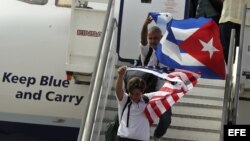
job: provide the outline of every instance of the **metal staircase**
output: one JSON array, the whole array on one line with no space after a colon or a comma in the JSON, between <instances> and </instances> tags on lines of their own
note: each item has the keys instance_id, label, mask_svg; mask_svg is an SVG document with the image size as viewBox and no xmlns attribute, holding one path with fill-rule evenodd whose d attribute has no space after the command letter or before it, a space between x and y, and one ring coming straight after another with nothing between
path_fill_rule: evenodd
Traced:
<instances>
[{"instance_id":1,"label":"metal staircase","mask_svg":"<svg viewBox=\"0 0 250 141\"><path fill-rule=\"evenodd\" d=\"M177 103L172 107L172 112L173 112L171 125L167 132L161 140L174 141L219 141L220 139L221 126L223 105L224 90L225 80L218 80L200 79L199 84L188 93ZM108 97L107 106L106 104L100 140L104 139L104 134L107 123L111 121L117 112L117 103L115 98L114 87ZM151 128L151 140L156 125L155 123Z\"/></svg>"},{"instance_id":2,"label":"metal staircase","mask_svg":"<svg viewBox=\"0 0 250 141\"><path fill-rule=\"evenodd\" d=\"M233 107L231 103L233 100L231 94L235 91L226 91L234 87L231 81L232 77L235 79L235 74L233 77L231 73L231 66L229 69L227 80L220 80L200 79L197 86L190 91L178 102L172 107L172 122L167 132L160 141L223 141L223 125L228 123L229 120L235 119L232 115L232 109L237 107ZM117 73L116 72L117 66L124 65L130 65L123 62L117 62L117 57L116 42L110 38L117 37L117 29L113 26L116 22L112 17L108 20L111 21L107 29L111 32L105 36L103 47L107 50L102 50L100 60L97 68L94 74L96 73L95 80L91 82L90 86L92 90L90 94L92 97L90 103L89 111L86 120L86 124L80 128L89 130L84 130L83 134L79 135L78 141L85 141L89 140L94 141L101 141L105 140L105 128L107 125L114 117L117 113L117 103L114 95L114 84ZM151 140L153 140L153 134L156 123L151 128ZM228 120L227 115L231 115ZM91 126L91 129L87 128Z\"/></svg>"}]
</instances>

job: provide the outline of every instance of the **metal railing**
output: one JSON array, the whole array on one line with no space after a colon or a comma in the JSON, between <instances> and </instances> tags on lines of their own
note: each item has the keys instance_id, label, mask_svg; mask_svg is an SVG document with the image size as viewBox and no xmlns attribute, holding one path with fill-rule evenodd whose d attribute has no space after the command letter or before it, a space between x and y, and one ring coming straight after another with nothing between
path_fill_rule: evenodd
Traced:
<instances>
[{"instance_id":1,"label":"metal railing","mask_svg":"<svg viewBox=\"0 0 250 141\"><path fill-rule=\"evenodd\" d=\"M231 32L230 42L229 49L228 61L227 68L226 78L225 87L224 95L223 108L222 118L221 127L222 130L221 131L220 138L221 136L220 140L223 141L224 131L224 125L228 124L229 117L231 110L230 110L232 98L231 93L232 95L232 80L233 64L233 60L235 53L235 29L232 29Z\"/></svg>"},{"instance_id":2,"label":"metal railing","mask_svg":"<svg viewBox=\"0 0 250 141\"><path fill-rule=\"evenodd\" d=\"M113 28L115 22L113 18L114 17L110 18L113 8L112 9L113 4L113 0L109 0L108 6L107 9L106 16L102 32L102 34L99 45L99 49L97 54L96 61L93 73L89 90L90 99L86 105L88 107L86 111L87 114L82 118L82 121L78 137L78 141L90 141L93 133L93 128L96 115L96 112L102 84L105 68L105 66L107 62L108 53L112 36L112 32L109 32L110 29Z\"/></svg>"},{"instance_id":3,"label":"metal railing","mask_svg":"<svg viewBox=\"0 0 250 141\"><path fill-rule=\"evenodd\" d=\"M235 54L235 39L234 41L235 33L235 29L232 30L231 34L230 45L228 61L228 66L227 68L228 70L226 78L225 90L224 99L223 106L224 104L223 110L221 130L220 140L223 141L224 131L224 125L232 124L235 125L237 120L237 116L239 99L240 91L242 67L242 61L244 48L243 44L244 38L244 31L246 19L246 10L248 9L246 3L242 11L243 13L240 35L240 42L238 52L238 54ZM237 65L236 72L235 76L233 76L233 64L234 56L238 56L236 57L238 58L235 57L235 65ZM233 81L233 77L234 79L236 81Z\"/></svg>"},{"instance_id":4,"label":"metal railing","mask_svg":"<svg viewBox=\"0 0 250 141\"><path fill-rule=\"evenodd\" d=\"M245 25L246 19L247 5L245 4L244 8L242 12L243 12L242 17L243 15L242 19L240 35L239 52L237 65L236 78L235 87L234 98L232 112L232 124L236 124L238 108L239 99L240 91L241 78L242 68L242 61L244 48L243 43L244 39Z\"/></svg>"}]
</instances>

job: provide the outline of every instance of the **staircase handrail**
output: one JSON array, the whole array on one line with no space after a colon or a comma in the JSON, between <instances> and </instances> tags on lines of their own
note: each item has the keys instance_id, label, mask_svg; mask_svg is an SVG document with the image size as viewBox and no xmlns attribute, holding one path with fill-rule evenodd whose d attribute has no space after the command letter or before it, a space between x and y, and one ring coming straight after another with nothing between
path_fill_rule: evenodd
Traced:
<instances>
[{"instance_id":1,"label":"staircase handrail","mask_svg":"<svg viewBox=\"0 0 250 141\"><path fill-rule=\"evenodd\" d=\"M248 7L247 9L247 4L245 4L243 10L242 9L243 14L242 15L242 19L240 35L239 49L239 53L237 61L238 61L237 64L236 78L235 87L233 108L231 109L233 109L232 114L232 124L235 125L236 123L237 118L238 106L239 100L241 79L242 67L243 51L244 51L243 47L244 48L243 44L244 38L245 26L246 18L246 14Z\"/></svg>"},{"instance_id":2,"label":"staircase handrail","mask_svg":"<svg viewBox=\"0 0 250 141\"><path fill-rule=\"evenodd\" d=\"M78 137L78 141L90 141L93 130L94 121L96 113L97 106L100 93L101 86L103 81L103 75L105 68L106 60L107 62L108 50L109 46L105 44L104 43L105 39L108 40L109 36L111 39L111 36L106 34L111 34L105 31L107 31L108 24L113 3L113 0L109 0L107 8L106 16L105 21L103 27L101 38L99 44L99 49L97 53L96 60L90 85L88 95L90 95L90 99L91 100L87 101L86 106L89 107L86 111L87 115L83 116L82 120ZM111 21L114 22L114 20Z\"/></svg>"},{"instance_id":3,"label":"staircase handrail","mask_svg":"<svg viewBox=\"0 0 250 141\"><path fill-rule=\"evenodd\" d=\"M233 64L233 60L235 53L234 47L235 45L235 29L232 29L231 32L230 42L229 49L228 61L227 65L227 69L225 85L224 97L223 104L222 118L221 127L222 131L221 129L220 139L221 141L225 140L223 139L224 133L224 125L226 125L228 124L229 114L231 110L230 110L232 99L231 100L232 88L232 80Z\"/></svg>"}]
</instances>

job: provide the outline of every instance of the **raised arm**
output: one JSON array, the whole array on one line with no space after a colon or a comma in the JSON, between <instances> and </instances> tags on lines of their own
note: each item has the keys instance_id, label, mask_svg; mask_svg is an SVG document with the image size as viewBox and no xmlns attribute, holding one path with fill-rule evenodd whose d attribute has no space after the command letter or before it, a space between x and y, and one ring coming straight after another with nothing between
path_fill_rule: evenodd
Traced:
<instances>
[{"instance_id":1,"label":"raised arm","mask_svg":"<svg viewBox=\"0 0 250 141\"><path fill-rule=\"evenodd\" d=\"M121 101L123 97L124 92L123 89L123 79L126 72L126 66L122 66L120 67L119 67L117 71L118 71L118 76L116 82L116 95L119 101Z\"/></svg>"},{"instance_id":2,"label":"raised arm","mask_svg":"<svg viewBox=\"0 0 250 141\"><path fill-rule=\"evenodd\" d=\"M148 44L147 37L148 37L147 33L148 35L148 23L149 25L152 21L152 17L148 15L143 25L141 32L141 44L144 46Z\"/></svg>"}]
</instances>

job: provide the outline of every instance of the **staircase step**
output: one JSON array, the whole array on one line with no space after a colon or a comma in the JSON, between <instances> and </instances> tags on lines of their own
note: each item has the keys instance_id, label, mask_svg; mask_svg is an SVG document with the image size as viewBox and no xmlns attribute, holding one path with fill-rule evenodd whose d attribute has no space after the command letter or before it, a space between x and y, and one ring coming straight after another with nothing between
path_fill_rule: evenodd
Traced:
<instances>
[{"instance_id":1,"label":"staircase step","mask_svg":"<svg viewBox=\"0 0 250 141\"><path fill-rule=\"evenodd\" d=\"M219 141L220 135L220 131L218 130L209 129L205 129L201 127L199 128L191 127L175 126L171 125L168 129L166 134L161 138L161 141L165 141L163 140L170 141L170 140L177 141ZM153 134L155 130L156 126L152 126L150 129L151 139L151 141L153 141ZM104 138L105 132L105 128L103 128L101 131L101 136L103 136ZM107 127L107 123L104 123L103 127Z\"/></svg>"},{"instance_id":2,"label":"staircase step","mask_svg":"<svg viewBox=\"0 0 250 141\"><path fill-rule=\"evenodd\" d=\"M204 86L205 88L205 86L210 87L208 86L213 87L220 87L224 88L225 86L225 80L213 79L208 79L200 78L198 81L198 85Z\"/></svg>"},{"instance_id":3,"label":"staircase step","mask_svg":"<svg viewBox=\"0 0 250 141\"><path fill-rule=\"evenodd\" d=\"M201 105L205 105L203 107L207 105L208 106L217 106L222 107L223 103L223 99L222 98L210 97L201 96L193 95L186 94L185 96L180 99L180 101L175 104L175 105L179 103L189 103ZM117 103L116 99L114 95L110 95L108 96L109 102L107 104L108 107L117 107Z\"/></svg>"},{"instance_id":4,"label":"staircase step","mask_svg":"<svg viewBox=\"0 0 250 141\"><path fill-rule=\"evenodd\" d=\"M165 135L164 135L162 140L171 141L172 138L173 140L174 141L219 141L220 139L220 134L219 134L216 132L209 132L209 130L196 130L180 128L169 128L169 129ZM155 132L154 131L154 128L151 128L151 133ZM152 134L151 135L152 137Z\"/></svg>"},{"instance_id":5,"label":"staircase step","mask_svg":"<svg viewBox=\"0 0 250 141\"><path fill-rule=\"evenodd\" d=\"M206 133L198 131L187 131L183 130L173 129L170 128L167 132L167 134L162 137L161 140L162 141L219 141L220 137L217 133L212 133L206 132ZM100 139L104 139L105 137L105 135L103 131L100 136ZM153 134L151 134L151 140L149 141L153 141ZM154 129L151 129L151 133L153 133ZM192 137L193 136L195 137Z\"/></svg>"},{"instance_id":6,"label":"staircase step","mask_svg":"<svg viewBox=\"0 0 250 141\"><path fill-rule=\"evenodd\" d=\"M197 107L181 106L173 106L172 109L172 113L176 115L180 115L193 116L197 116L211 118L215 118L220 119L222 115L222 110L220 109L209 108ZM117 112L117 108L109 107L107 107L105 114L106 115L105 118L111 120Z\"/></svg>"},{"instance_id":7,"label":"staircase step","mask_svg":"<svg viewBox=\"0 0 250 141\"><path fill-rule=\"evenodd\" d=\"M172 108L172 122L167 132L160 141L220 141L221 121L223 104L224 94L224 90L225 80L219 80L203 79L201 78L198 83L196 87L195 87L190 91L182 98ZM102 129L101 132L101 136L100 140L104 138L104 133L106 125L112 120L117 113L117 102L115 96L115 89L113 86L111 93L108 97L108 101L106 106ZM151 141L153 141L153 134L156 127L156 123L151 128Z\"/></svg>"},{"instance_id":8,"label":"staircase step","mask_svg":"<svg viewBox=\"0 0 250 141\"><path fill-rule=\"evenodd\" d=\"M219 98L223 99L224 97L224 88L213 88L215 89L201 87L197 86L198 87L195 87L189 91L186 95L194 95L199 96L210 97Z\"/></svg>"},{"instance_id":9,"label":"staircase step","mask_svg":"<svg viewBox=\"0 0 250 141\"><path fill-rule=\"evenodd\" d=\"M223 105L223 101L212 100L206 99L200 99L192 98L184 96L184 97L181 98L179 102L177 102L177 104L179 103L183 103L181 102L186 103L199 104L208 105L217 106L221 106Z\"/></svg>"},{"instance_id":10,"label":"staircase step","mask_svg":"<svg viewBox=\"0 0 250 141\"><path fill-rule=\"evenodd\" d=\"M198 119L182 117L176 117L172 118L172 122L171 125L181 127L199 128L206 129L217 130L219 131L221 127L221 123L222 122L213 120L205 119Z\"/></svg>"},{"instance_id":11,"label":"staircase step","mask_svg":"<svg viewBox=\"0 0 250 141\"><path fill-rule=\"evenodd\" d=\"M172 108L172 112L175 114L190 115L197 116L210 117L217 118L221 118L222 114L222 113L221 109L214 109L206 108L198 107L194 107L178 106L173 106Z\"/></svg>"}]
</instances>

